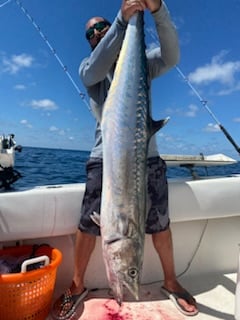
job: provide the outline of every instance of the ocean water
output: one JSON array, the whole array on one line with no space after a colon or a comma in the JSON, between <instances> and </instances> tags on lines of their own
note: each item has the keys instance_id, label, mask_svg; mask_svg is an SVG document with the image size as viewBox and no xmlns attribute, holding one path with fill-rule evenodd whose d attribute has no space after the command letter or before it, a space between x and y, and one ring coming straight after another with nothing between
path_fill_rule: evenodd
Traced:
<instances>
[{"instance_id":1,"label":"ocean water","mask_svg":"<svg viewBox=\"0 0 240 320\"><path fill-rule=\"evenodd\" d=\"M15 152L15 169L23 176L12 185L15 188L25 188L43 185L52 185L85 182L86 177L85 166L90 154L88 151L81 151L57 149L27 147L23 147L22 152Z\"/></svg>"},{"instance_id":2,"label":"ocean water","mask_svg":"<svg viewBox=\"0 0 240 320\"><path fill-rule=\"evenodd\" d=\"M23 147L22 152L16 152L15 163L15 169L23 176L12 185L13 189L26 188L30 188L42 185L52 185L85 182L86 178L85 166L90 154L88 151L67 150L42 148ZM196 171L199 176L212 175L223 176L225 175L240 174L240 161L238 163L226 166L222 166L205 168L195 168ZM170 167L167 171L167 175L169 179L173 178L190 177L190 172L188 169L179 167Z\"/></svg>"}]
</instances>

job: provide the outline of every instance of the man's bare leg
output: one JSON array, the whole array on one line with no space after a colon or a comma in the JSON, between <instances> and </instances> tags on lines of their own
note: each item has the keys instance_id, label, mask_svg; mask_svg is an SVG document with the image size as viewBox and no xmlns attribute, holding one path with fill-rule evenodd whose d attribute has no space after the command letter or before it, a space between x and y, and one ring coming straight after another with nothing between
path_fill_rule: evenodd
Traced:
<instances>
[{"instance_id":1,"label":"man's bare leg","mask_svg":"<svg viewBox=\"0 0 240 320\"><path fill-rule=\"evenodd\" d=\"M152 238L154 246L159 256L161 262L164 275L164 287L168 290L172 292L182 292L186 291L180 284L177 280L175 271L174 260L173 248L172 235L169 227L167 230L153 234ZM178 298L178 301L187 311L192 312L197 310L196 301L192 296L191 303L189 303L183 299Z\"/></svg>"},{"instance_id":2,"label":"man's bare leg","mask_svg":"<svg viewBox=\"0 0 240 320\"><path fill-rule=\"evenodd\" d=\"M93 251L95 247L96 240L96 236L87 233L81 232L79 229L76 234L75 246L74 259L74 273L71 288L70 286L71 293L75 295L78 294L82 293L84 289L84 277L90 258Z\"/></svg>"}]
</instances>

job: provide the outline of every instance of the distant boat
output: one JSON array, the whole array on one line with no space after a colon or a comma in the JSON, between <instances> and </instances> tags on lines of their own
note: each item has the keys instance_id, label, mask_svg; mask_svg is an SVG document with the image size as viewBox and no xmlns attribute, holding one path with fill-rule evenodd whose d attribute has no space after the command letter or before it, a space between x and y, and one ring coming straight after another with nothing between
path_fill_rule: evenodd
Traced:
<instances>
[{"instance_id":1,"label":"distant boat","mask_svg":"<svg viewBox=\"0 0 240 320\"><path fill-rule=\"evenodd\" d=\"M15 140L14 139L14 134L10 134L6 136L1 134L0 138L0 188L4 188L6 189L10 188L10 185L16 181L21 177L21 175L18 171L14 169L15 159L15 151L21 152L22 150L22 146L16 144Z\"/></svg>"}]
</instances>

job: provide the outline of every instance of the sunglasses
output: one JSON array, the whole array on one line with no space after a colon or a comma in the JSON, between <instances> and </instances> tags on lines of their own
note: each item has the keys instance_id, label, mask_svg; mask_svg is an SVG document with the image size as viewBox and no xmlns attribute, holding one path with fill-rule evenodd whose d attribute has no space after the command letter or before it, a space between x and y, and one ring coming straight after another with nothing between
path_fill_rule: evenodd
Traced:
<instances>
[{"instance_id":1,"label":"sunglasses","mask_svg":"<svg viewBox=\"0 0 240 320\"><path fill-rule=\"evenodd\" d=\"M89 40L93 39L94 35L95 35L94 30L97 30L98 32L102 32L106 27L112 25L107 21L100 21L96 23L92 26L86 31L86 36L87 40Z\"/></svg>"}]
</instances>

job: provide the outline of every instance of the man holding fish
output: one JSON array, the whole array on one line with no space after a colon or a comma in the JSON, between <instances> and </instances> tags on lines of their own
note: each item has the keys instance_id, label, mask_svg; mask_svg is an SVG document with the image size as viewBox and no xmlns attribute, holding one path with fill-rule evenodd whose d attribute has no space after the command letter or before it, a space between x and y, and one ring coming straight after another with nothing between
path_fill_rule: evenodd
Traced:
<instances>
[{"instance_id":1,"label":"man holding fish","mask_svg":"<svg viewBox=\"0 0 240 320\"><path fill-rule=\"evenodd\" d=\"M122 301L124 285L137 299L141 271L144 236L139 225L143 227L145 232L152 235L153 244L159 256L164 275L164 282L161 291L174 302L177 308L186 315L196 315L198 311L195 300L177 281L174 265L173 247L168 210L168 191L165 162L160 158L154 133L164 125L166 121L152 121L151 116L149 90L151 80L163 74L176 64L179 58L179 48L177 35L165 3L160 0L123 0L120 10L113 24L101 17L91 18L86 25L86 37L92 49L91 55L83 60L79 69L80 76L88 92L92 111L96 119L95 143L87 165L87 179L78 232L76 236L74 274L71 286L54 304L53 314L56 319L66 320L72 315L79 304L87 296L88 291L84 286L84 275L96 242L96 236L102 235L103 243L103 252L109 283L115 298L120 305ZM140 14L149 9L154 20L161 47L150 50L145 54L144 40L142 36L143 23ZM145 188L148 200L145 202Z\"/></svg>"}]
</instances>

